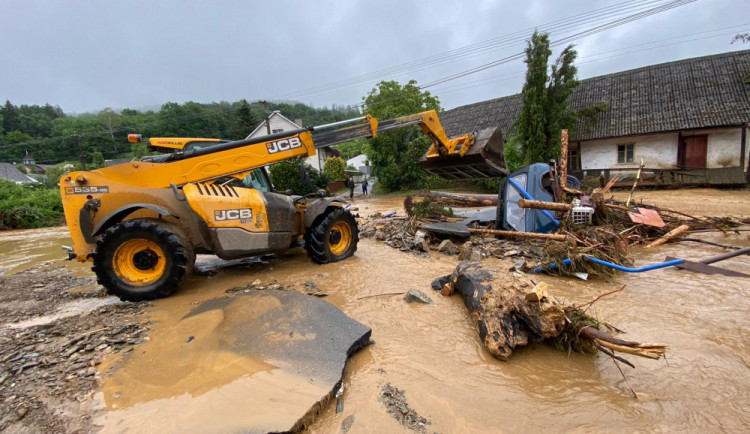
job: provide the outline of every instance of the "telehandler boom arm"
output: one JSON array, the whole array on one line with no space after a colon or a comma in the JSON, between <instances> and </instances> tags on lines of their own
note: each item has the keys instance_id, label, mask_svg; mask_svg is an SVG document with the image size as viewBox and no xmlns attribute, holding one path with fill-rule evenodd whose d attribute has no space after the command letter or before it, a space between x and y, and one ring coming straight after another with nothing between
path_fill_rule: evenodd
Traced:
<instances>
[{"instance_id":1,"label":"telehandler boom arm","mask_svg":"<svg viewBox=\"0 0 750 434\"><path fill-rule=\"evenodd\" d=\"M426 155L426 159L438 159L446 157L463 157L474 143L475 137L473 133L450 139L446 135L435 110L379 122L369 115L352 121L364 120L364 123L340 129L313 134L314 132L341 123L288 131L260 137L227 142L207 143L202 139L208 146L189 149L175 149L172 153L143 159L139 162L114 166L105 169L108 178L121 183L144 187L166 188L173 184L179 186L234 175L240 176L259 167L290 159L315 155L318 149L361 138L374 138L381 132L418 124L433 144ZM75 181L85 183L85 175L80 175ZM183 140L174 142L186 145L190 143ZM158 141L163 139L150 139Z\"/></svg>"}]
</instances>

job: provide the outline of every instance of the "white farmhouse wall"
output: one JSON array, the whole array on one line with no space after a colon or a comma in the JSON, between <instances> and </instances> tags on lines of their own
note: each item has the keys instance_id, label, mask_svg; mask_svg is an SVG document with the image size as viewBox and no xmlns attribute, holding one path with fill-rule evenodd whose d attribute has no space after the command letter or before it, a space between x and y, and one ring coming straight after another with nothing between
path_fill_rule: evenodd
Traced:
<instances>
[{"instance_id":1,"label":"white farmhouse wall","mask_svg":"<svg viewBox=\"0 0 750 434\"><path fill-rule=\"evenodd\" d=\"M737 167L740 163L741 133L741 128L733 128L731 129L717 129L685 132L681 135L685 137L697 135L708 135L707 140L707 168ZM747 145L747 136L746 138L746 157L745 161L747 162L747 154L750 150Z\"/></svg>"},{"instance_id":2,"label":"white farmhouse wall","mask_svg":"<svg viewBox=\"0 0 750 434\"><path fill-rule=\"evenodd\" d=\"M637 168L642 158L646 168L661 168L666 169L677 168L678 133L656 134L580 142L581 170L604 169L618 169ZM734 167L740 165L741 133L741 128L727 128L723 129L701 130L681 132L683 137L698 135L707 135L707 168L713 168ZM617 156L618 145L631 143L635 144L633 163L617 163ZM746 165L750 154L750 140L746 139Z\"/></svg>"},{"instance_id":3,"label":"white farmhouse wall","mask_svg":"<svg viewBox=\"0 0 750 434\"><path fill-rule=\"evenodd\" d=\"M637 168L642 158L645 166L651 168L675 168L677 163L677 151L678 133L662 134L649 135L581 142L580 146L581 152L581 166L582 170L613 168L623 169L628 168ZM635 143L633 163L617 163L617 153L618 145Z\"/></svg>"}]
</instances>

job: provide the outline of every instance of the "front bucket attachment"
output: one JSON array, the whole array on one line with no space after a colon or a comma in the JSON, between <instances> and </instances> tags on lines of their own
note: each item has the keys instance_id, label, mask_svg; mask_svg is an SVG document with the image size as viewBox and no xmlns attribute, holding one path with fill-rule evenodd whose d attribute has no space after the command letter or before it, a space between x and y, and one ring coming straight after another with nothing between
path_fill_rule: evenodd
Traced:
<instances>
[{"instance_id":1,"label":"front bucket attachment","mask_svg":"<svg viewBox=\"0 0 750 434\"><path fill-rule=\"evenodd\" d=\"M492 178L507 176L508 172L504 154L504 149L501 128L486 128L475 134L475 141L464 156L453 155L449 156L436 156L428 158L426 153L419 162L425 170L433 174L446 179L469 179Z\"/></svg>"}]
</instances>

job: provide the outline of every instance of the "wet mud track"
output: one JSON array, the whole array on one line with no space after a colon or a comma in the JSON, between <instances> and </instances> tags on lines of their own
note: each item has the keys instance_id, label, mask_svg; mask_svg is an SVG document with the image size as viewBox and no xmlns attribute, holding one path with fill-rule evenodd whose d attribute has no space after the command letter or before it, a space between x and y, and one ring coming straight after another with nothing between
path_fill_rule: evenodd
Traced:
<instances>
[{"instance_id":1,"label":"wet mud track","mask_svg":"<svg viewBox=\"0 0 750 434\"><path fill-rule=\"evenodd\" d=\"M208 322L220 323L210 312L190 330L185 320L205 302L229 296L226 290L259 281L265 286L275 283L304 293L311 283L345 314L372 329L373 343L352 356L345 367L342 395L325 406L308 429L312 432L409 432L381 401L384 388L389 384L408 397L408 410L429 421L428 432L562 431L746 431L750 425L750 414L744 397L750 395L749 283L744 280L668 269L640 274L620 274L609 280L585 280L539 276L556 296L575 303L585 303L600 294L626 284L625 290L595 303L590 312L623 328L627 337L670 344L667 363L633 359L636 369L625 371L640 399L634 400L618 371L608 358L561 353L541 344L517 351L508 362L498 362L483 349L465 306L457 297L445 298L430 289L432 279L452 272L458 259L433 252L429 256L395 250L372 239L362 240L355 256L341 263L318 266L311 263L301 249L264 262L248 261L231 264L230 268L211 258L201 258L205 274L190 278L173 297L156 301L138 313L114 313L106 306L95 308L92 318L130 316L149 330L132 338L145 340L108 355L96 367L94 387L70 401L48 399L46 404L57 419L46 424L30 409L11 429L53 432L69 430L123 432L144 416L159 421L159 415L198 404L209 408L225 398L239 406L228 413L250 412L253 404L245 380L272 372L273 363L261 358L241 358L230 344L221 350L215 340L198 338L211 333ZM15 235L0 236L0 267L9 275L33 268L40 263L54 261L41 269L65 266L72 277L91 278L85 266L51 260L65 240L65 232L53 231L54 237L32 235L42 247L21 247ZM682 210L679 200L691 205L690 214L749 216L747 192L724 192L692 190L664 206ZM690 243L676 243L653 249L638 249L632 253L637 265L662 261L667 254L691 260L726 252L721 248ZM354 200L359 214L400 211L401 197ZM154 373L154 386L128 389L128 374L137 366ZM207 417L199 431L235 431L232 418L221 412L222 417ZM405 303L401 296L376 296L380 294L406 292L411 287L429 294L434 304ZM712 233L696 235L712 241L750 247L746 232L724 236ZM151 366L143 356L149 346L160 345L167 354L165 367ZM200 364L183 355L191 345L210 345L203 350L213 357ZM723 268L750 270L750 257L740 257L721 262ZM5 392L0 397L4 414L16 409ZM705 193L713 196L711 209L695 208ZM34 259L21 260L7 249L8 244ZM174 381L177 372L182 372L186 380ZM163 424L161 432L177 430ZM86 423L69 423L83 416Z\"/></svg>"}]
</instances>

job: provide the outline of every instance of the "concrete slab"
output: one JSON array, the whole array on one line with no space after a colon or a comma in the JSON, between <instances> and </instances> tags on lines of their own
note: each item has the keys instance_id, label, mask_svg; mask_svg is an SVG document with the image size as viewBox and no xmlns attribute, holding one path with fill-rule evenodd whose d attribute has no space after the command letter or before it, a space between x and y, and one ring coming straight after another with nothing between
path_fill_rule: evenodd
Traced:
<instances>
[{"instance_id":1,"label":"concrete slab","mask_svg":"<svg viewBox=\"0 0 750 434\"><path fill-rule=\"evenodd\" d=\"M251 307L257 314L241 309L235 313L251 314L243 321L231 321L232 326L224 330L225 338L231 338L233 344L228 349L251 358L258 359L294 374L314 379L317 384L329 383L332 391L341 378L347 358L368 344L371 334L370 328L350 318L335 306L319 298L293 291L277 290L262 290L239 295L231 298L214 299L205 302L188 314L186 318L216 309L226 312L237 309L232 305L245 304L243 298L247 297L271 306L262 312Z\"/></svg>"},{"instance_id":2,"label":"concrete slab","mask_svg":"<svg viewBox=\"0 0 750 434\"><path fill-rule=\"evenodd\" d=\"M203 302L172 326L165 330L115 370L103 387L103 395L109 410L97 422L104 432L296 432L308 426L327 405L341 385L343 372L348 357L369 343L371 329L347 316L333 305L318 298L292 291L260 290Z\"/></svg>"}]
</instances>

